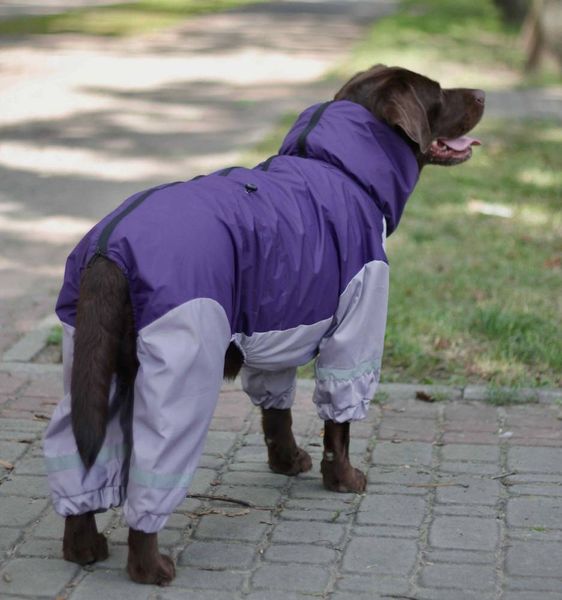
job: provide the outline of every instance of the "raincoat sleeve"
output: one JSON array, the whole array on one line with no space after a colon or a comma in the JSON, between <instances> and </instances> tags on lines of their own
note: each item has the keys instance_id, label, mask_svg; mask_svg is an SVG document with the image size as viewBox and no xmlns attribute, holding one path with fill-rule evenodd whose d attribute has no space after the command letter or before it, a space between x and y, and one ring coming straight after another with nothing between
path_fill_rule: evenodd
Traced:
<instances>
[{"instance_id":1,"label":"raincoat sleeve","mask_svg":"<svg viewBox=\"0 0 562 600\"><path fill-rule=\"evenodd\" d=\"M294 401L296 388L296 368L292 367L281 370L270 371L244 366L241 372L242 385L245 392L249 395L251 400L254 405L267 409L273 408L280 409L286 409L291 407Z\"/></svg>"},{"instance_id":2,"label":"raincoat sleeve","mask_svg":"<svg viewBox=\"0 0 562 600\"><path fill-rule=\"evenodd\" d=\"M334 320L334 324L326 336L321 340L315 367L316 384L313 398L321 419L342 422L364 419L370 403L375 393L379 379L386 323L388 292L388 264L382 261L372 261L364 266L362 270L352 279L341 296Z\"/></svg>"}]
</instances>

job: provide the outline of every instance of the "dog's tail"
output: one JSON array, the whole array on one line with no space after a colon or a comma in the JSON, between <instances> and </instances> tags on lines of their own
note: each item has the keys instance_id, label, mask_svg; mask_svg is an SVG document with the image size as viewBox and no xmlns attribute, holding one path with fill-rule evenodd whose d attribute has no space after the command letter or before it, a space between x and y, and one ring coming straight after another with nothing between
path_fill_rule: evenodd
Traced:
<instances>
[{"instance_id":1,"label":"dog's tail","mask_svg":"<svg viewBox=\"0 0 562 600\"><path fill-rule=\"evenodd\" d=\"M129 300L128 283L124 275L114 263L100 256L93 259L82 275L77 310L71 385L71 422L79 454L87 470L93 465L104 441L108 418L110 385L114 373L121 375L120 371L130 377L134 377L130 367L137 362L134 347L134 333L131 326L132 317Z\"/></svg>"}]
</instances>

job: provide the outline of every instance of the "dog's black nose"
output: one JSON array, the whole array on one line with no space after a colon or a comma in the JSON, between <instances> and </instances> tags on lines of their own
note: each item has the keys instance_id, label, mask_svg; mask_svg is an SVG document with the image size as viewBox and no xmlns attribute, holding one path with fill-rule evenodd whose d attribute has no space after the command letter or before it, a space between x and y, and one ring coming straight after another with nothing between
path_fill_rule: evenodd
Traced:
<instances>
[{"instance_id":1,"label":"dog's black nose","mask_svg":"<svg viewBox=\"0 0 562 600\"><path fill-rule=\"evenodd\" d=\"M473 94L475 99L478 104L484 105L485 103L485 92L482 90L473 90Z\"/></svg>"}]
</instances>

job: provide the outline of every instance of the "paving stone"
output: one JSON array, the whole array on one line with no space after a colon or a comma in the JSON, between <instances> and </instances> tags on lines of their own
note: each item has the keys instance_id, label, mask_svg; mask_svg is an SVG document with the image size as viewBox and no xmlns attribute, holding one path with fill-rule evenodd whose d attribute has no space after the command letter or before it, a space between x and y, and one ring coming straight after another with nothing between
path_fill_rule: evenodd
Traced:
<instances>
[{"instance_id":1,"label":"paving stone","mask_svg":"<svg viewBox=\"0 0 562 600\"><path fill-rule=\"evenodd\" d=\"M506 536L510 541L515 539L524 541L551 542L562 543L562 529L548 529L539 525L540 526L522 527L509 527L506 532Z\"/></svg>"},{"instance_id":2,"label":"paving stone","mask_svg":"<svg viewBox=\"0 0 562 600\"><path fill-rule=\"evenodd\" d=\"M1 483L0 488L2 495L9 496L22 496L28 498L44 498L50 495L46 478L37 476L20 475L14 474L11 478Z\"/></svg>"},{"instance_id":3,"label":"paving stone","mask_svg":"<svg viewBox=\"0 0 562 600\"><path fill-rule=\"evenodd\" d=\"M305 523L303 522L282 521L274 527L272 539L275 542L300 543L310 544L315 543L321 543L338 544L342 539L345 533L344 527L339 524L333 524L327 525L326 523L314 522Z\"/></svg>"},{"instance_id":4,"label":"paving stone","mask_svg":"<svg viewBox=\"0 0 562 600\"><path fill-rule=\"evenodd\" d=\"M493 591L495 584L495 571L494 566L434 564L424 566L421 577L422 585L433 588L446 587L465 590L486 591Z\"/></svg>"},{"instance_id":5,"label":"paving stone","mask_svg":"<svg viewBox=\"0 0 562 600\"><path fill-rule=\"evenodd\" d=\"M202 494L206 493L211 483L217 479L217 474L215 470L198 468L190 484L189 489L189 493L194 494Z\"/></svg>"},{"instance_id":6,"label":"paving stone","mask_svg":"<svg viewBox=\"0 0 562 600\"><path fill-rule=\"evenodd\" d=\"M432 445L427 443L413 442L405 442L397 444L390 442L378 442L372 454L372 462L376 465L384 464L397 465L422 465L431 466Z\"/></svg>"},{"instance_id":7,"label":"paving stone","mask_svg":"<svg viewBox=\"0 0 562 600\"><path fill-rule=\"evenodd\" d=\"M114 569L122 570L126 567L128 555L128 545L110 543L109 548L109 557L105 560L96 564L94 568L103 570ZM162 549L166 554L166 548L162 545Z\"/></svg>"},{"instance_id":8,"label":"paving stone","mask_svg":"<svg viewBox=\"0 0 562 600\"><path fill-rule=\"evenodd\" d=\"M344 512L340 510L334 511L311 511L299 510L283 509L279 516L280 520L291 521L317 521L325 523L345 523L352 519L355 513L351 508Z\"/></svg>"},{"instance_id":9,"label":"paving stone","mask_svg":"<svg viewBox=\"0 0 562 600\"><path fill-rule=\"evenodd\" d=\"M235 443L237 438L237 434L228 432L210 431L206 439L204 449L204 454L214 454L225 455L231 450Z\"/></svg>"},{"instance_id":10,"label":"paving stone","mask_svg":"<svg viewBox=\"0 0 562 600\"><path fill-rule=\"evenodd\" d=\"M294 509L310 511L310 512L321 511L352 510L356 500L358 497L354 495L342 494L335 495L332 495L328 498L311 499L303 498L289 498L285 503L285 507L289 509Z\"/></svg>"},{"instance_id":11,"label":"paving stone","mask_svg":"<svg viewBox=\"0 0 562 600\"><path fill-rule=\"evenodd\" d=\"M129 578L124 569L122 571L118 571L111 569L96 569L93 572L89 573L76 587L72 595L72 600L91 600L94 598L103 598L103 600L148 600L152 594L153 586L148 586L134 585Z\"/></svg>"},{"instance_id":12,"label":"paving stone","mask_svg":"<svg viewBox=\"0 0 562 600\"><path fill-rule=\"evenodd\" d=\"M47 507L47 501L42 499L38 500L24 498L11 496L6 498L3 494L0 498L0 526L8 526L21 527L25 526L35 519L39 517L40 513Z\"/></svg>"},{"instance_id":13,"label":"paving stone","mask_svg":"<svg viewBox=\"0 0 562 600\"><path fill-rule=\"evenodd\" d=\"M447 549L429 548L424 551L424 555L426 562L431 563L436 562L462 564L480 564L489 565L495 563L495 556L494 552L477 550L460 550L448 548Z\"/></svg>"},{"instance_id":14,"label":"paving stone","mask_svg":"<svg viewBox=\"0 0 562 600\"><path fill-rule=\"evenodd\" d=\"M368 470L368 486L366 491L368 495L384 493L393 494L400 494L423 495L427 494L429 488L415 487L416 485L431 482L431 474L427 470L423 470L412 468L394 467L396 468L376 466Z\"/></svg>"},{"instance_id":15,"label":"paving stone","mask_svg":"<svg viewBox=\"0 0 562 600\"><path fill-rule=\"evenodd\" d=\"M29 448L30 445L16 442L0 441L0 459L14 464Z\"/></svg>"},{"instance_id":16,"label":"paving stone","mask_svg":"<svg viewBox=\"0 0 562 600\"><path fill-rule=\"evenodd\" d=\"M399 575L406 576L412 569L416 561L417 545L414 541L388 538L356 538L351 540L344 552L343 569L352 572L386 575Z\"/></svg>"},{"instance_id":17,"label":"paving stone","mask_svg":"<svg viewBox=\"0 0 562 600\"><path fill-rule=\"evenodd\" d=\"M419 535L417 526L412 526L408 527L402 526L387 526L383 525L373 526L365 526L355 525L352 530L354 535L358 536L383 538L387 537L409 539L417 539Z\"/></svg>"},{"instance_id":18,"label":"paving stone","mask_svg":"<svg viewBox=\"0 0 562 600\"><path fill-rule=\"evenodd\" d=\"M315 479L311 479L295 478L289 490L289 495L291 498L326 499L332 499L349 500L354 498L357 496L351 493L345 494L328 491Z\"/></svg>"},{"instance_id":19,"label":"paving stone","mask_svg":"<svg viewBox=\"0 0 562 600\"><path fill-rule=\"evenodd\" d=\"M243 485L266 486L270 487L281 488L285 486L289 479L287 476L273 473L250 472L229 472L222 476L222 483L229 485Z\"/></svg>"},{"instance_id":20,"label":"paving stone","mask_svg":"<svg viewBox=\"0 0 562 600\"><path fill-rule=\"evenodd\" d=\"M78 565L62 560L31 558L15 558L7 563L0 571L0 597L4 594L17 594L27 597L47 596L54 598L75 575L81 569Z\"/></svg>"},{"instance_id":21,"label":"paving stone","mask_svg":"<svg viewBox=\"0 0 562 600\"><path fill-rule=\"evenodd\" d=\"M182 533L179 529L164 528L159 532L158 537L159 544L164 547L171 546L178 544L182 538ZM118 527L110 531L109 538L112 544L128 544L128 537L129 529L126 525Z\"/></svg>"},{"instance_id":22,"label":"paving stone","mask_svg":"<svg viewBox=\"0 0 562 600\"><path fill-rule=\"evenodd\" d=\"M227 592L205 590L194 590L187 588L189 589L165 589L159 592L155 600L235 600L238 596L229 591Z\"/></svg>"},{"instance_id":23,"label":"paving stone","mask_svg":"<svg viewBox=\"0 0 562 600\"><path fill-rule=\"evenodd\" d=\"M559 574L558 578L528 576L520 577L511 575L506 577L505 584L506 589L555 592L558 592L562 590L562 576Z\"/></svg>"},{"instance_id":24,"label":"paving stone","mask_svg":"<svg viewBox=\"0 0 562 600\"><path fill-rule=\"evenodd\" d=\"M521 591L507 591L502 598L505 600L562 600L562 593L552 593L540 591L541 592Z\"/></svg>"},{"instance_id":25,"label":"paving stone","mask_svg":"<svg viewBox=\"0 0 562 600\"><path fill-rule=\"evenodd\" d=\"M182 552L179 558L178 564L219 570L228 568L235 569L249 569L254 560L256 552L256 545L236 544L224 542L216 542L194 541Z\"/></svg>"},{"instance_id":26,"label":"paving stone","mask_svg":"<svg viewBox=\"0 0 562 600\"><path fill-rule=\"evenodd\" d=\"M483 479L468 476L460 478L458 482L469 486L467 488L459 486L442 487L437 489L436 498L438 502L443 503L466 504L472 504L493 505L497 502L500 491L500 485L497 480Z\"/></svg>"},{"instance_id":27,"label":"paving stone","mask_svg":"<svg viewBox=\"0 0 562 600\"><path fill-rule=\"evenodd\" d=\"M267 591L256 591L247 596L244 596L244 600L311 600L311 595L306 593L305 594L283 591L265 590Z\"/></svg>"},{"instance_id":28,"label":"paving stone","mask_svg":"<svg viewBox=\"0 0 562 600\"><path fill-rule=\"evenodd\" d=\"M538 496L536 497L520 497L508 499L507 506L507 521L509 526L522 527L540 527L558 529L562 529L562 498L559 497L553 498Z\"/></svg>"},{"instance_id":29,"label":"paving stone","mask_svg":"<svg viewBox=\"0 0 562 600\"><path fill-rule=\"evenodd\" d=\"M441 449L443 460L448 461L492 462L496 464L499 460L500 455L498 446L480 446L461 444L450 444L442 447Z\"/></svg>"},{"instance_id":30,"label":"paving stone","mask_svg":"<svg viewBox=\"0 0 562 600\"><path fill-rule=\"evenodd\" d=\"M41 557L62 559L62 538L58 539L41 539L31 538L17 548L17 555L23 557Z\"/></svg>"},{"instance_id":31,"label":"paving stone","mask_svg":"<svg viewBox=\"0 0 562 600\"><path fill-rule=\"evenodd\" d=\"M419 526L424 518L426 507L426 501L422 498L405 495L369 495L362 500L356 521L360 524L403 525Z\"/></svg>"},{"instance_id":32,"label":"paving stone","mask_svg":"<svg viewBox=\"0 0 562 600\"><path fill-rule=\"evenodd\" d=\"M407 593L409 586L409 580L405 577L398 577L386 576L382 574L374 575L363 575L345 573L338 575L337 586L338 589L357 593L363 592L371 594L383 594L397 596L402 595Z\"/></svg>"},{"instance_id":33,"label":"paving stone","mask_svg":"<svg viewBox=\"0 0 562 600\"><path fill-rule=\"evenodd\" d=\"M42 432L45 426L45 422L29 419L25 419L8 418L0 420L0 431L9 432L17 432L31 434L38 434Z\"/></svg>"},{"instance_id":34,"label":"paving stone","mask_svg":"<svg viewBox=\"0 0 562 600\"><path fill-rule=\"evenodd\" d=\"M535 448L523 447L510 447L508 450L508 466L509 470L525 471L545 473L557 473L562 474L562 462L560 459L560 449L556 448L546 448L539 447Z\"/></svg>"},{"instance_id":35,"label":"paving stone","mask_svg":"<svg viewBox=\"0 0 562 600\"><path fill-rule=\"evenodd\" d=\"M321 546L306 544L273 544L267 548L263 556L266 561L287 563L320 564L327 564L335 561L339 555L335 550Z\"/></svg>"},{"instance_id":36,"label":"paving stone","mask_svg":"<svg viewBox=\"0 0 562 600\"><path fill-rule=\"evenodd\" d=\"M198 539L217 539L245 541L257 541L261 539L271 521L270 513L265 511L251 511L248 515L229 517L218 515L203 516L196 530L195 535Z\"/></svg>"},{"instance_id":37,"label":"paving stone","mask_svg":"<svg viewBox=\"0 0 562 600\"><path fill-rule=\"evenodd\" d=\"M265 588L269 590L281 590L319 594L323 592L329 582L330 574L329 569L315 566L294 563L289 565L273 565L265 564L259 567L253 575L252 579L252 583L255 588Z\"/></svg>"},{"instance_id":38,"label":"paving stone","mask_svg":"<svg viewBox=\"0 0 562 600\"><path fill-rule=\"evenodd\" d=\"M431 525L429 535L429 542L432 546L444 548L452 548L468 550L493 550L499 542L499 528L496 520L464 517L436 517Z\"/></svg>"},{"instance_id":39,"label":"paving stone","mask_svg":"<svg viewBox=\"0 0 562 600\"><path fill-rule=\"evenodd\" d=\"M456 504L435 504L433 507L433 515L440 515L462 516L475 517L487 517L494 518L498 515L494 506L486 506L471 504L466 505Z\"/></svg>"},{"instance_id":40,"label":"paving stone","mask_svg":"<svg viewBox=\"0 0 562 600\"><path fill-rule=\"evenodd\" d=\"M467 474L485 476L494 476L500 474L500 469L498 465L492 463L470 462L453 462L446 461L441 463L440 470L442 473L463 474Z\"/></svg>"},{"instance_id":41,"label":"paving stone","mask_svg":"<svg viewBox=\"0 0 562 600\"><path fill-rule=\"evenodd\" d=\"M170 586L173 588L186 588L189 590L227 590L234 595L237 590L241 589L245 578L244 574L226 570L222 571L212 571L184 566L177 569L176 577Z\"/></svg>"},{"instance_id":42,"label":"paving stone","mask_svg":"<svg viewBox=\"0 0 562 600\"><path fill-rule=\"evenodd\" d=\"M15 471L15 475L38 475L45 476L45 463L43 458L26 458L18 461Z\"/></svg>"},{"instance_id":43,"label":"paving stone","mask_svg":"<svg viewBox=\"0 0 562 600\"><path fill-rule=\"evenodd\" d=\"M19 529L6 527L0 527L0 560L2 559L2 555L13 547L20 536L21 532Z\"/></svg>"},{"instance_id":44,"label":"paving stone","mask_svg":"<svg viewBox=\"0 0 562 600\"><path fill-rule=\"evenodd\" d=\"M495 592L491 591L487 592L481 590L477 591L455 589L454 591L450 589L440 589L418 588L415 597L416 600L496 600Z\"/></svg>"},{"instance_id":45,"label":"paving stone","mask_svg":"<svg viewBox=\"0 0 562 600\"><path fill-rule=\"evenodd\" d=\"M531 542L512 541L507 550L507 555L506 562L507 572L513 575L525 576L526 575L538 577L542 576L547 577L560 577L562 566L562 545L548 542L541 543Z\"/></svg>"},{"instance_id":46,"label":"paving stone","mask_svg":"<svg viewBox=\"0 0 562 600\"><path fill-rule=\"evenodd\" d=\"M537 484L531 485L527 484L519 485L510 484L509 491L510 495L515 496L519 495L520 496L562 496L562 483L551 484L545 483L543 484Z\"/></svg>"}]
</instances>

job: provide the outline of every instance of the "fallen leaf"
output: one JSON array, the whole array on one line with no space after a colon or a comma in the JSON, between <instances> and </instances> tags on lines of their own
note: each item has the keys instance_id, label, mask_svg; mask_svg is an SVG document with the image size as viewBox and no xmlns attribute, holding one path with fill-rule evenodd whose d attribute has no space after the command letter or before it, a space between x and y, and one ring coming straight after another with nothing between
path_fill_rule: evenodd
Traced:
<instances>
[{"instance_id":1,"label":"fallen leaf","mask_svg":"<svg viewBox=\"0 0 562 600\"><path fill-rule=\"evenodd\" d=\"M416 399L422 401L427 402L431 402L429 403L435 402L435 398L428 393L422 390L418 390L415 395Z\"/></svg>"},{"instance_id":2,"label":"fallen leaf","mask_svg":"<svg viewBox=\"0 0 562 600\"><path fill-rule=\"evenodd\" d=\"M10 470L14 469L14 465L12 463L0 459L0 466L6 468L4 469Z\"/></svg>"}]
</instances>

